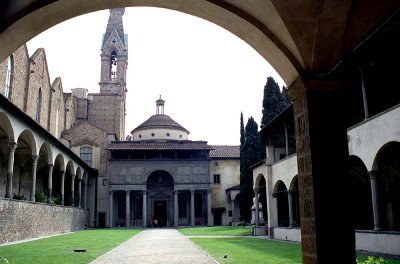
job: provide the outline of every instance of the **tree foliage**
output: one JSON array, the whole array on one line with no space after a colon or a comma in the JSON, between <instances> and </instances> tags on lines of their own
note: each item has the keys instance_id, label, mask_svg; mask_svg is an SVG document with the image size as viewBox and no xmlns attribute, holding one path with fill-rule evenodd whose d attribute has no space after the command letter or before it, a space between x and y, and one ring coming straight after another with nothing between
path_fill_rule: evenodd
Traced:
<instances>
[{"instance_id":1,"label":"tree foliage","mask_svg":"<svg viewBox=\"0 0 400 264\"><path fill-rule=\"evenodd\" d=\"M241 145L240 152L240 197L240 209L243 219L248 223L251 219L251 214L252 200L254 195L253 188L253 179L252 170L251 166L255 164L261 160L262 154L263 148L262 150L261 140L258 131L258 124L254 121L253 117L250 117L246 125L244 133L244 141Z\"/></svg>"},{"instance_id":2,"label":"tree foliage","mask_svg":"<svg viewBox=\"0 0 400 264\"><path fill-rule=\"evenodd\" d=\"M263 114L261 122L261 129L265 126L273 119L291 104L291 103L287 96L287 89L283 86L281 93L279 86L276 82L272 77L268 77L267 82L264 88L263 106L262 113Z\"/></svg>"}]
</instances>

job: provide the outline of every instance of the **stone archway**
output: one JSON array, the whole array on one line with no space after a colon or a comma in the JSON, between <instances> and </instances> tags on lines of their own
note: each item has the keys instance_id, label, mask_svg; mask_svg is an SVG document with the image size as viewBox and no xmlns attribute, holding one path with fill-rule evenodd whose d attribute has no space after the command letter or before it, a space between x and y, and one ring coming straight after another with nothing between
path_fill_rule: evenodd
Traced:
<instances>
[{"instance_id":1,"label":"stone archway","mask_svg":"<svg viewBox=\"0 0 400 264\"><path fill-rule=\"evenodd\" d=\"M174 9L205 18L226 28L246 41L268 60L280 74L287 84L291 84L301 73L305 83L300 80L291 87L291 97L295 102L296 141L301 143L298 156L300 196L307 200L302 203L310 206L301 209L305 219L303 232L303 261L309 263L322 263L331 260L354 262L354 229L346 223L333 223L333 212L348 213L346 199L341 197L334 203L329 201L344 179L347 156L346 130L341 121L343 114L336 111L341 101L335 92L342 86L332 74L333 70L343 64L343 57L353 52L354 48L369 38L368 33L379 27L381 21L398 11L398 1L372 1L367 5L358 4L353 1L315 1L311 3L306 1L254 0L251 5L246 1L224 1L188 0L183 4L178 1L136 1L132 0L100 1L83 0L79 1L62 0L56 1L16 1L10 0L1 2L0 25L0 61L6 58L12 51L32 37L49 27L74 16L105 8L139 5L150 5ZM339 234L344 243L331 242L331 238ZM340 254L332 254L331 249L335 248ZM315 206L319 203L328 206ZM317 159L325 156L325 160ZM328 172L324 168L332 168ZM342 190L346 195L348 190Z\"/></svg>"},{"instance_id":2,"label":"stone archway","mask_svg":"<svg viewBox=\"0 0 400 264\"><path fill-rule=\"evenodd\" d=\"M148 219L152 219L157 220L160 227L173 225L173 201L174 179L170 173L164 170L156 170L149 175L147 179L147 183L148 201L147 203L148 207L147 211L148 213Z\"/></svg>"}]
</instances>

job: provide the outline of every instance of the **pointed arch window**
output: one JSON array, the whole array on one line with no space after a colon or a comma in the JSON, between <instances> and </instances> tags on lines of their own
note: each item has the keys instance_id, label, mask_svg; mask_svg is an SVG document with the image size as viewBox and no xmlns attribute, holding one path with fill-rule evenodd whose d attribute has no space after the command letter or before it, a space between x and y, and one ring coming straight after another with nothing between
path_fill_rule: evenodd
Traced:
<instances>
[{"instance_id":1,"label":"pointed arch window","mask_svg":"<svg viewBox=\"0 0 400 264\"><path fill-rule=\"evenodd\" d=\"M36 122L40 123L41 104L42 102L42 90L40 87L39 89L36 101Z\"/></svg>"},{"instance_id":2,"label":"pointed arch window","mask_svg":"<svg viewBox=\"0 0 400 264\"><path fill-rule=\"evenodd\" d=\"M59 118L60 106L59 106L56 111L56 116L55 127L56 125L55 133L55 137L58 138L59 136L58 137L59 129Z\"/></svg>"},{"instance_id":3,"label":"pointed arch window","mask_svg":"<svg viewBox=\"0 0 400 264\"><path fill-rule=\"evenodd\" d=\"M111 81L116 81L117 75L117 54L114 50L111 54L110 61L110 75Z\"/></svg>"},{"instance_id":4,"label":"pointed arch window","mask_svg":"<svg viewBox=\"0 0 400 264\"><path fill-rule=\"evenodd\" d=\"M8 58L6 75L5 88L4 96L11 100L11 95L12 83L14 68L14 60L13 55L10 55Z\"/></svg>"}]
</instances>

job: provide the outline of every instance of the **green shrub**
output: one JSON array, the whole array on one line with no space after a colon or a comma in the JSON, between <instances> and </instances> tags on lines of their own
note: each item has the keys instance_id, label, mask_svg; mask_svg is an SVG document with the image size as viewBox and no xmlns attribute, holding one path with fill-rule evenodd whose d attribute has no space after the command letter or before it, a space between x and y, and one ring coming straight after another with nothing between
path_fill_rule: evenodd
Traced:
<instances>
[{"instance_id":1,"label":"green shrub","mask_svg":"<svg viewBox=\"0 0 400 264\"><path fill-rule=\"evenodd\" d=\"M47 200L47 198L44 192L40 191L41 192L36 192L35 195L35 200L36 202L45 203Z\"/></svg>"},{"instance_id":2,"label":"green shrub","mask_svg":"<svg viewBox=\"0 0 400 264\"><path fill-rule=\"evenodd\" d=\"M379 264L386 263L386 261L381 257L377 258L379 257L368 256L366 260L359 261L357 258L357 263L360 264Z\"/></svg>"},{"instance_id":3,"label":"green shrub","mask_svg":"<svg viewBox=\"0 0 400 264\"><path fill-rule=\"evenodd\" d=\"M50 202L51 204L55 204L59 205L61 202L60 198L57 196L52 196Z\"/></svg>"}]
</instances>

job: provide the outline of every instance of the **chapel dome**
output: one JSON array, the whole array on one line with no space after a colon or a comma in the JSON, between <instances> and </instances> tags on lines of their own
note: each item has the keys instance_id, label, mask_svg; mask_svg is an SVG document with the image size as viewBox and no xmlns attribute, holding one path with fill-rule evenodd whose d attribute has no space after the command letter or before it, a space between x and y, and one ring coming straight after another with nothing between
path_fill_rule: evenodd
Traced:
<instances>
[{"instance_id":1,"label":"chapel dome","mask_svg":"<svg viewBox=\"0 0 400 264\"><path fill-rule=\"evenodd\" d=\"M156 114L157 115L153 115L148 119L130 132L134 141L147 140L188 140L188 136L190 132L174 120L169 116L164 114L164 105L165 101L160 97L156 102L157 109Z\"/></svg>"}]
</instances>

